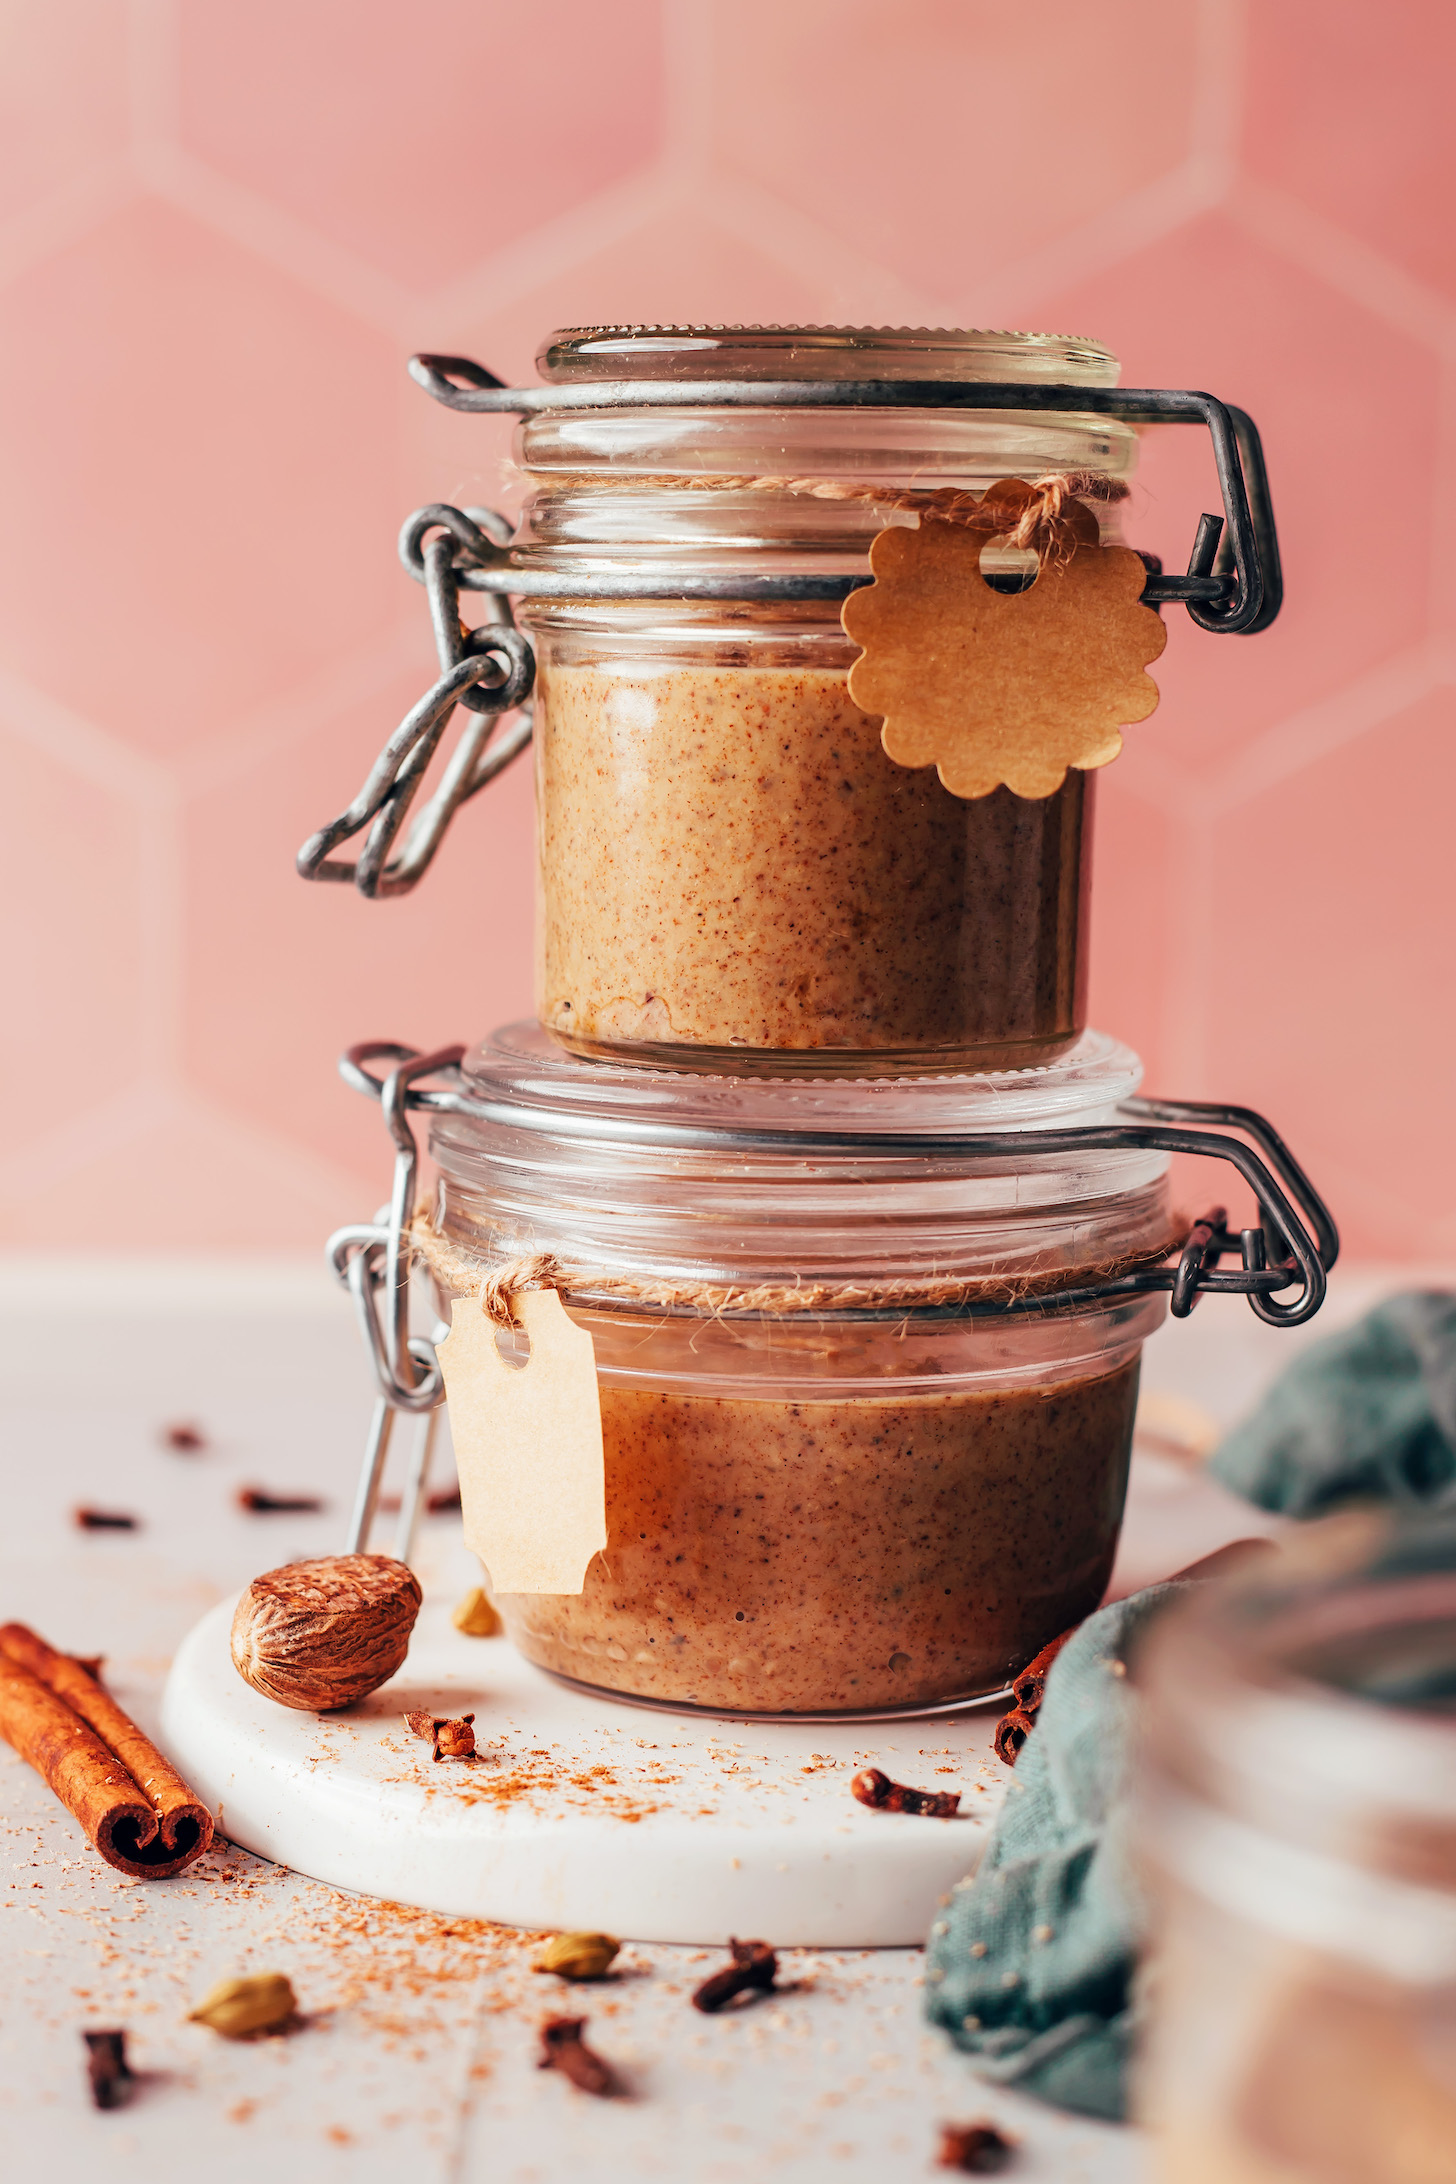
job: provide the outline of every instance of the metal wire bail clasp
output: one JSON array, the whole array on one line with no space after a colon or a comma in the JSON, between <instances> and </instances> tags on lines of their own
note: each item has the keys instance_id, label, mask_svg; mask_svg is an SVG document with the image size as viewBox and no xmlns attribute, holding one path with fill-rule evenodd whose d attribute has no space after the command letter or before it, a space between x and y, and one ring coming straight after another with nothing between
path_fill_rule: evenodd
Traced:
<instances>
[{"instance_id":1,"label":"metal wire bail clasp","mask_svg":"<svg viewBox=\"0 0 1456 2184\"><path fill-rule=\"evenodd\" d=\"M305 879L352 881L367 898L387 897L409 891L426 870L457 808L493 780L530 743L533 723L529 700L536 664L528 640L514 625L510 602L502 593L488 596L486 621L472 630L461 624L458 603L462 571L498 559L512 532L506 518L485 509L460 510L433 504L410 517L399 545L406 566L426 583L441 675L409 713L384 748L355 800L337 819L312 835L297 855L297 869ZM389 856L456 706L477 716L464 730L435 793L419 814L398 859ZM369 831L357 861L335 859L332 850L367 827ZM492 744L491 736L502 714L520 709L520 718Z\"/></svg>"},{"instance_id":2,"label":"metal wire bail clasp","mask_svg":"<svg viewBox=\"0 0 1456 2184\"><path fill-rule=\"evenodd\" d=\"M345 1061L357 1074L370 1059L386 1059L397 1064L381 1087L382 1110L397 1152L390 1203L376 1222L340 1228L329 1240L326 1253L336 1276L351 1292L378 1390L346 1551L366 1551L396 1414L403 1412L422 1417L396 1552L409 1560L428 1470L435 1412L444 1399L444 1379L431 1342L409 1334L411 1255L405 1235L414 1209L419 1149L408 1115L410 1083L454 1066L465 1052L460 1044L422 1056L395 1044L375 1042L352 1048Z\"/></svg>"}]
</instances>

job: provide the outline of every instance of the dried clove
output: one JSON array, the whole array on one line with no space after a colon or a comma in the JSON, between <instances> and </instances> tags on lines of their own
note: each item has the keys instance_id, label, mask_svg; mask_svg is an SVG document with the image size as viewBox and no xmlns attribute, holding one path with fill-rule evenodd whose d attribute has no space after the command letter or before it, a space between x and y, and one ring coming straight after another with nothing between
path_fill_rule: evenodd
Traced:
<instances>
[{"instance_id":1,"label":"dried clove","mask_svg":"<svg viewBox=\"0 0 1456 2184\"><path fill-rule=\"evenodd\" d=\"M459 1718L437 1717L423 1711L406 1713L403 1718L413 1734L433 1744L432 1758L437 1762L445 1758L472 1759L477 1755L473 1727L474 1713Z\"/></svg>"},{"instance_id":2,"label":"dried clove","mask_svg":"<svg viewBox=\"0 0 1456 2184\"><path fill-rule=\"evenodd\" d=\"M583 2017L551 2017L541 2025L540 2034L542 2051L538 2063L539 2068L560 2070L580 2090L599 2097L610 2097L619 2092L619 2083L611 2066L587 2045L582 2035L587 2019Z\"/></svg>"},{"instance_id":3,"label":"dried clove","mask_svg":"<svg viewBox=\"0 0 1456 2184\"><path fill-rule=\"evenodd\" d=\"M206 1448L208 1444L205 1435L197 1425L187 1422L171 1423L162 1430L161 1439L164 1446L177 1453L196 1453Z\"/></svg>"},{"instance_id":4,"label":"dried clove","mask_svg":"<svg viewBox=\"0 0 1456 2184\"><path fill-rule=\"evenodd\" d=\"M134 1514L118 1511L109 1511L89 1506L80 1506L74 1512L74 1521L79 1528L90 1530L107 1529L129 1530L138 1528L139 1520Z\"/></svg>"},{"instance_id":5,"label":"dried clove","mask_svg":"<svg viewBox=\"0 0 1456 2184\"><path fill-rule=\"evenodd\" d=\"M942 2125L937 2166L967 2173L991 2173L1004 2169L1014 2158L1017 2147L992 2124L983 2121L964 2126Z\"/></svg>"},{"instance_id":6,"label":"dried clove","mask_svg":"<svg viewBox=\"0 0 1456 2184\"><path fill-rule=\"evenodd\" d=\"M773 1989L778 1969L776 1952L763 1941L742 1942L730 1938L731 1963L702 1982L692 1996L693 2006L704 2013L713 2014L719 2012L745 1992L767 1993Z\"/></svg>"},{"instance_id":7,"label":"dried clove","mask_svg":"<svg viewBox=\"0 0 1456 2184\"><path fill-rule=\"evenodd\" d=\"M895 1782L880 1770L871 1768L855 1776L851 1784L852 1795L863 1804L879 1810L944 1817L956 1816L961 1793L925 1791Z\"/></svg>"},{"instance_id":8,"label":"dried clove","mask_svg":"<svg viewBox=\"0 0 1456 2184\"><path fill-rule=\"evenodd\" d=\"M240 2040L283 2031L292 2025L298 2012L295 1994L287 1975L275 1973L225 1980L214 1986L189 2016L189 2020L201 2023L229 2039Z\"/></svg>"},{"instance_id":9,"label":"dried clove","mask_svg":"<svg viewBox=\"0 0 1456 2184\"><path fill-rule=\"evenodd\" d=\"M589 1981L604 1978L622 1945L616 1937L600 1932L570 1932L555 1935L547 1942L533 1969L539 1973L552 1973L570 1981Z\"/></svg>"},{"instance_id":10,"label":"dried clove","mask_svg":"<svg viewBox=\"0 0 1456 2184\"><path fill-rule=\"evenodd\" d=\"M126 2060L125 2048L127 2035L122 2028L83 2032L88 2051L87 2070L93 2103L98 2109L109 2110L123 2105L130 2096L136 2079Z\"/></svg>"},{"instance_id":11,"label":"dried clove","mask_svg":"<svg viewBox=\"0 0 1456 2184\"><path fill-rule=\"evenodd\" d=\"M264 1514L295 1514L320 1512L326 1506L321 1498L309 1495L295 1496L276 1495L263 1489L249 1487L240 1490L237 1496L238 1506L247 1513Z\"/></svg>"}]
</instances>

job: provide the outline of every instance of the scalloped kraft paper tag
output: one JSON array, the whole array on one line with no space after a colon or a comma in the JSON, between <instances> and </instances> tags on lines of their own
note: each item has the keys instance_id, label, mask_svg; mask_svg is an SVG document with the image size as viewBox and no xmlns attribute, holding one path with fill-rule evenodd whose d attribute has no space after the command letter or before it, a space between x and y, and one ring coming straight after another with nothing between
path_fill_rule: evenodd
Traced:
<instances>
[{"instance_id":1,"label":"scalloped kraft paper tag","mask_svg":"<svg viewBox=\"0 0 1456 2184\"><path fill-rule=\"evenodd\" d=\"M946 789L962 799L981 798L1003 784L1024 799L1042 799L1059 789L1069 768L1097 769L1122 749L1121 727L1147 719L1160 701L1157 686L1143 669L1163 651L1167 632L1158 614L1139 602L1148 574L1140 556L1129 548L1099 545L1096 517L1079 503L1063 519L1074 550L1062 561L1048 559L1030 588L1016 595L994 592L981 575L980 556L992 527L922 516L918 529L891 527L876 536L870 551L874 583L851 594L842 608L843 627L863 651L849 673L849 695L865 713L883 716L882 743L889 758L908 769L934 764Z\"/></svg>"},{"instance_id":2,"label":"scalloped kraft paper tag","mask_svg":"<svg viewBox=\"0 0 1456 2184\"><path fill-rule=\"evenodd\" d=\"M496 1328L475 1296L454 1299L449 1336L439 1347L460 1482L465 1543L485 1563L494 1593L581 1594L588 1565L607 1544L604 1456L599 1394L592 1337L571 1321L554 1289L516 1291L510 1308L530 1339L530 1357L522 1368L507 1363L496 1346Z\"/></svg>"}]
</instances>

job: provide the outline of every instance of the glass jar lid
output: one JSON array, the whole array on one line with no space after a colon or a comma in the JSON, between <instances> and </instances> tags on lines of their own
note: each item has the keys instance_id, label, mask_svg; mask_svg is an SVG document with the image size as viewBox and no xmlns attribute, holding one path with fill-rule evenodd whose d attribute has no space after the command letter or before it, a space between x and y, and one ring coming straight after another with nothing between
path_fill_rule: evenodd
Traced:
<instances>
[{"instance_id":1,"label":"glass jar lid","mask_svg":"<svg viewBox=\"0 0 1456 2184\"><path fill-rule=\"evenodd\" d=\"M1116 356L1099 342L1080 336L999 330L866 327L697 326L616 325L558 330L546 337L535 359L541 378L557 384L597 380L655 380L847 378L967 381L1038 380L1060 384L1103 387L1116 385L1120 368Z\"/></svg>"},{"instance_id":2,"label":"glass jar lid","mask_svg":"<svg viewBox=\"0 0 1456 2184\"><path fill-rule=\"evenodd\" d=\"M1090 1031L1062 1058L1038 1070L916 1080L727 1079L585 1061L564 1054L534 1022L498 1031L461 1065L473 1112L435 1115L429 1145L440 1172L435 1229L462 1253L483 1263L545 1250L567 1262L663 1286L697 1282L725 1291L834 1283L1045 1288L1071 1287L1082 1274L1157 1259L1171 1244L1166 1155L1146 1149L1019 1151L1025 1132L1107 1124L1141 1081L1138 1058L1115 1040ZM1005 1151L960 1153L945 1142L961 1135L1004 1139Z\"/></svg>"}]
</instances>

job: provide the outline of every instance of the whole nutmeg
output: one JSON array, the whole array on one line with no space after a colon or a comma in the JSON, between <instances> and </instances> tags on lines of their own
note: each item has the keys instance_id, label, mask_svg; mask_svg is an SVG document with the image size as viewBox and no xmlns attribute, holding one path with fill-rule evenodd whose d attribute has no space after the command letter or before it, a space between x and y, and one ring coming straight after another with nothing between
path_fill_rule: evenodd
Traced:
<instances>
[{"instance_id":1,"label":"whole nutmeg","mask_svg":"<svg viewBox=\"0 0 1456 2184\"><path fill-rule=\"evenodd\" d=\"M240 1597L231 1628L232 1659L241 1677L264 1696L295 1709L323 1712L347 1706L384 1684L403 1664L422 1597L417 1579L406 1564L382 1555L348 1555L295 1562L256 1578Z\"/></svg>"}]
</instances>

